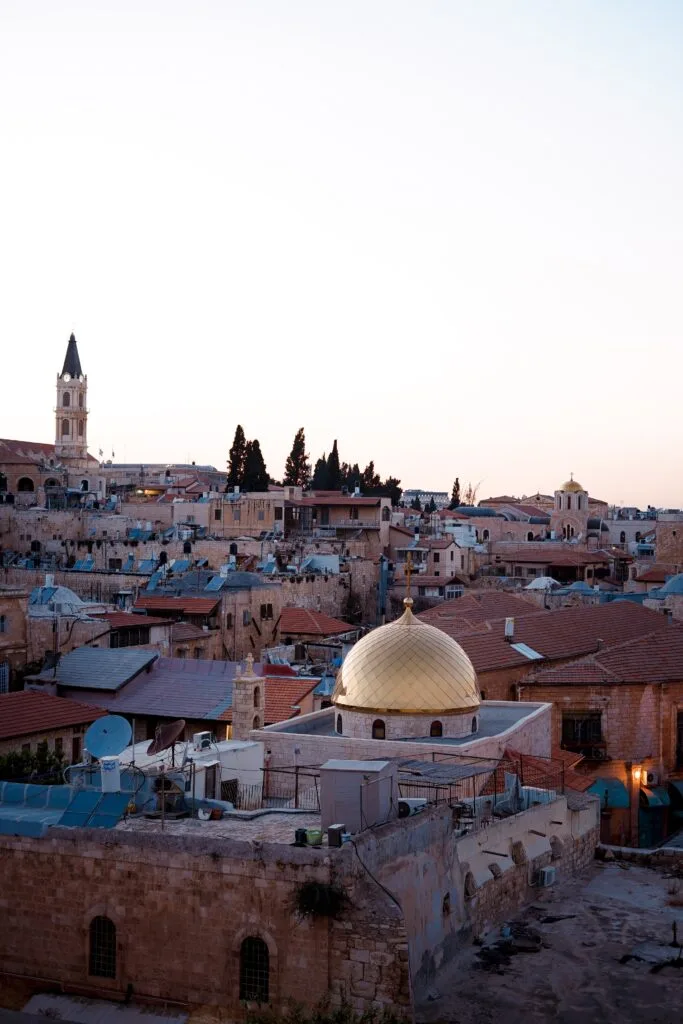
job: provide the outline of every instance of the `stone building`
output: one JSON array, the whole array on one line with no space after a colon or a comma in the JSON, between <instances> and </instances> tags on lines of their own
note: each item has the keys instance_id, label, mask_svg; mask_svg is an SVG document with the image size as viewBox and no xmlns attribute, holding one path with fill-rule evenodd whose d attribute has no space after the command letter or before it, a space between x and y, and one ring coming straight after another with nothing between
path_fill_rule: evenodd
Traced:
<instances>
[{"instance_id":1,"label":"stone building","mask_svg":"<svg viewBox=\"0 0 683 1024\"><path fill-rule=\"evenodd\" d=\"M0 756L15 750L36 753L40 746L71 763L79 761L82 753L82 738L89 724L106 714L103 710L88 704L28 690L0 695Z\"/></svg>"},{"instance_id":2,"label":"stone building","mask_svg":"<svg viewBox=\"0 0 683 1024\"><path fill-rule=\"evenodd\" d=\"M9 585L0 585L0 694L8 689L11 673L26 664L29 641L27 628L28 608L28 593L20 587Z\"/></svg>"}]
</instances>

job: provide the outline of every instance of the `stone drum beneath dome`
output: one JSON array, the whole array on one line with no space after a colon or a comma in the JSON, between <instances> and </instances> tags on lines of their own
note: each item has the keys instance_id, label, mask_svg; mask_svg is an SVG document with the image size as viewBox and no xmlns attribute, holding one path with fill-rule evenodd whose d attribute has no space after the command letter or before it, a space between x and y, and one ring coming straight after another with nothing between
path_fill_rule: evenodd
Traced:
<instances>
[{"instance_id":1,"label":"stone drum beneath dome","mask_svg":"<svg viewBox=\"0 0 683 1024\"><path fill-rule=\"evenodd\" d=\"M349 652L339 673L333 696L336 733L354 738L395 739L426 737L465 737L477 732L481 699L475 670L464 650L441 630L420 621L411 612L412 601L407 597L405 613L397 621L374 630L358 642Z\"/></svg>"}]
</instances>

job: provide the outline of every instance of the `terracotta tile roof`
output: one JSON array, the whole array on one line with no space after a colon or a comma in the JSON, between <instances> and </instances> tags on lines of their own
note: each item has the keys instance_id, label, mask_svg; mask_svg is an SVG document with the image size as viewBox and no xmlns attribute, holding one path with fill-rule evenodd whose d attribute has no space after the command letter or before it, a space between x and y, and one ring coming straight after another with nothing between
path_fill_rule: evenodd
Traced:
<instances>
[{"instance_id":1,"label":"terracotta tile roof","mask_svg":"<svg viewBox=\"0 0 683 1024\"><path fill-rule=\"evenodd\" d=\"M407 536L411 537L415 536L414 530L407 527L402 526L395 524L390 524L390 531L397 531Z\"/></svg>"},{"instance_id":2,"label":"terracotta tile roof","mask_svg":"<svg viewBox=\"0 0 683 1024\"><path fill-rule=\"evenodd\" d=\"M661 584L665 583L669 575L673 575L671 571L659 566L653 566L636 577L636 582L657 583Z\"/></svg>"},{"instance_id":3,"label":"terracotta tile roof","mask_svg":"<svg viewBox=\"0 0 683 1024\"><path fill-rule=\"evenodd\" d=\"M28 690L0 695L0 739L4 740L19 737L40 734L51 730L90 723L106 714L102 709L68 699Z\"/></svg>"},{"instance_id":4,"label":"terracotta tile roof","mask_svg":"<svg viewBox=\"0 0 683 1024\"><path fill-rule=\"evenodd\" d=\"M47 443L7 439L0 439L0 463L9 464L38 464L47 458L55 458L55 443ZM87 458L88 462L99 465L98 460L88 454Z\"/></svg>"},{"instance_id":5,"label":"terracotta tile roof","mask_svg":"<svg viewBox=\"0 0 683 1024\"><path fill-rule=\"evenodd\" d=\"M319 678L314 679L308 678L266 677L264 686L265 706L264 720L267 725L287 720L299 714L299 704L320 682ZM229 720L233 719L230 711Z\"/></svg>"},{"instance_id":6,"label":"terracotta tile roof","mask_svg":"<svg viewBox=\"0 0 683 1024\"><path fill-rule=\"evenodd\" d=\"M545 510L533 505L524 504L513 502L508 503L508 507L512 508L527 516L534 517L541 517L548 518L549 513Z\"/></svg>"},{"instance_id":7,"label":"terracotta tile roof","mask_svg":"<svg viewBox=\"0 0 683 1024\"><path fill-rule=\"evenodd\" d=\"M134 607L154 611L176 611L180 614L205 615L211 614L220 601L215 598L152 596L139 595Z\"/></svg>"},{"instance_id":8,"label":"terracotta tile roof","mask_svg":"<svg viewBox=\"0 0 683 1024\"><path fill-rule=\"evenodd\" d=\"M525 644L543 656L546 661L582 657L596 652L600 640L607 647L650 634L664 632L670 628L664 616L631 602L614 602L604 605L571 607L520 616L515 615L514 642ZM438 627L458 641L471 659L477 673L524 665L533 668L535 664L504 639L504 619L492 620L483 623L478 632L464 633L462 622L453 624L447 619L439 618L438 613L445 606L440 606L420 616L422 620Z\"/></svg>"},{"instance_id":9,"label":"terracotta tile roof","mask_svg":"<svg viewBox=\"0 0 683 1024\"><path fill-rule=\"evenodd\" d=\"M593 552L579 551L566 554L556 551L539 551L529 552L521 550L513 553L505 553L500 555L501 561L505 563L534 564L547 565L557 567L572 567L596 564L607 564L612 556L604 551L597 551ZM627 557L624 552L619 551L618 556Z\"/></svg>"},{"instance_id":10,"label":"terracotta tile roof","mask_svg":"<svg viewBox=\"0 0 683 1024\"><path fill-rule=\"evenodd\" d=\"M292 635L308 635L325 636L338 635L352 631L355 627L350 624L331 617L323 613L302 608L287 607L282 609L279 627L281 636Z\"/></svg>"},{"instance_id":11,"label":"terracotta tile roof","mask_svg":"<svg viewBox=\"0 0 683 1024\"><path fill-rule=\"evenodd\" d=\"M142 626L148 627L162 625L168 625L168 619L141 614L121 612L104 612L90 615L93 618L100 619L108 622L112 630Z\"/></svg>"},{"instance_id":12,"label":"terracotta tile roof","mask_svg":"<svg viewBox=\"0 0 683 1024\"><path fill-rule=\"evenodd\" d=\"M419 615L421 620L444 629L452 636L471 632L477 627L490 620L531 615L546 614L535 603L507 592L480 590L469 590L463 596L444 603ZM418 585L421 578L419 573L412 576L413 584Z\"/></svg>"},{"instance_id":13,"label":"terracotta tile roof","mask_svg":"<svg viewBox=\"0 0 683 1024\"><path fill-rule=\"evenodd\" d=\"M205 631L191 623L181 622L172 623L171 630L171 638L172 642L183 642L191 640L208 639L210 635ZM159 620L167 623L169 620Z\"/></svg>"}]
</instances>

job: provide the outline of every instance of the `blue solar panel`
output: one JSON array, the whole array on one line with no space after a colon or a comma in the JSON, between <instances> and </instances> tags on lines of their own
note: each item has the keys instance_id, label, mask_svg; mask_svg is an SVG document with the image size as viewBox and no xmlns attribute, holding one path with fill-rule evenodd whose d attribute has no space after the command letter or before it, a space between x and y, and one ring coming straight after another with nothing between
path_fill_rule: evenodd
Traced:
<instances>
[{"instance_id":1,"label":"blue solar panel","mask_svg":"<svg viewBox=\"0 0 683 1024\"><path fill-rule=\"evenodd\" d=\"M172 568L174 573L186 572L190 565L190 561L185 559L176 559L173 563Z\"/></svg>"},{"instance_id":2,"label":"blue solar panel","mask_svg":"<svg viewBox=\"0 0 683 1024\"><path fill-rule=\"evenodd\" d=\"M73 567L74 570L78 570L78 571L82 570L83 562L82 560L77 560L79 561L76 561Z\"/></svg>"},{"instance_id":3,"label":"blue solar panel","mask_svg":"<svg viewBox=\"0 0 683 1024\"><path fill-rule=\"evenodd\" d=\"M150 573L150 574L154 571L156 560L152 559L144 559L140 561L138 568L138 572L143 573Z\"/></svg>"},{"instance_id":4,"label":"blue solar panel","mask_svg":"<svg viewBox=\"0 0 683 1024\"><path fill-rule=\"evenodd\" d=\"M220 590L222 586L224 581L222 577L218 576L214 576L205 587L205 591L216 592Z\"/></svg>"},{"instance_id":5,"label":"blue solar panel","mask_svg":"<svg viewBox=\"0 0 683 1024\"><path fill-rule=\"evenodd\" d=\"M99 828L114 828L124 813L130 800L130 794L122 793L108 793L102 795L102 798L95 812L88 822L88 827Z\"/></svg>"}]
</instances>

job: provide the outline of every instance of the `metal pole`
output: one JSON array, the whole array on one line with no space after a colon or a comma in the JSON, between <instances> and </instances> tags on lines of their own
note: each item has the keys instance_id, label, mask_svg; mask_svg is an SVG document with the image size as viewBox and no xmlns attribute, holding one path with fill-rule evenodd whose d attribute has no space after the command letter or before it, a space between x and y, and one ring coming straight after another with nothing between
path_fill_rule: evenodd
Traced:
<instances>
[{"instance_id":1,"label":"metal pole","mask_svg":"<svg viewBox=\"0 0 683 1024\"><path fill-rule=\"evenodd\" d=\"M165 824L165 778L164 767L162 764L161 773L161 829L163 833Z\"/></svg>"},{"instance_id":2,"label":"metal pole","mask_svg":"<svg viewBox=\"0 0 683 1024\"><path fill-rule=\"evenodd\" d=\"M298 799L299 777L299 769L298 764L295 768L295 809L298 809Z\"/></svg>"}]
</instances>

